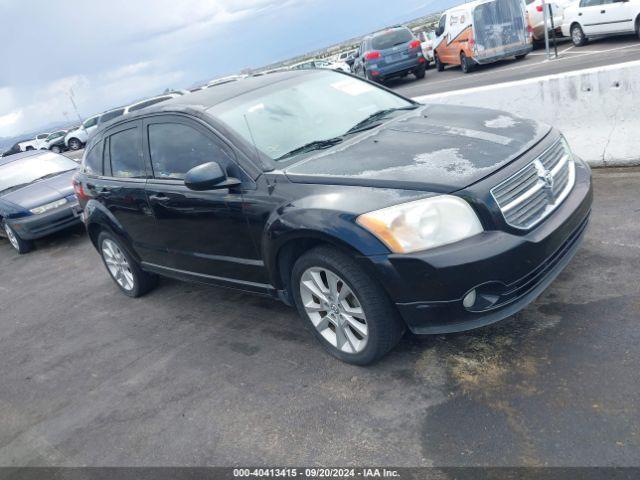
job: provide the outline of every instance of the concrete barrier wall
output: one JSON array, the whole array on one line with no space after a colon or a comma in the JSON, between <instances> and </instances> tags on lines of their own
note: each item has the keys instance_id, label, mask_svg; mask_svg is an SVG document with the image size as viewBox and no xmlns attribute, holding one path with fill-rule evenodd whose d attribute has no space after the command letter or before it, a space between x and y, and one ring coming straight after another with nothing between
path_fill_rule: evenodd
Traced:
<instances>
[{"instance_id":1,"label":"concrete barrier wall","mask_svg":"<svg viewBox=\"0 0 640 480\"><path fill-rule=\"evenodd\" d=\"M571 72L555 75L419 97L415 99L424 103L440 103L475 106L503 110L524 117L532 118L555 126L565 134L575 152L593 166L640 165L640 61L626 63Z\"/></svg>"}]
</instances>

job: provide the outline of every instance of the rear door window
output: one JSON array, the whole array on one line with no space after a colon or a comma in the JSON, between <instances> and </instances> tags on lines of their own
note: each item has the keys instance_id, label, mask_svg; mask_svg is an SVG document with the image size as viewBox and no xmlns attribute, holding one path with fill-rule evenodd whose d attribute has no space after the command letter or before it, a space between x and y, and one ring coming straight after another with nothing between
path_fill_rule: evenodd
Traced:
<instances>
[{"instance_id":1,"label":"rear door window","mask_svg":"<svg viewBox=\"0 0 640 480\"><path fill-rule=\"evenodd\" d=\"M407 29L395 29L374 36L372 40L372 48L376 50L383 50L391 48L396 45L407 43L413 39L412 33Z\"/></svg>"},{"instance_id":2,"label":"rear door window","mask_svg":"<svg viewBox=\"0 0 640 480\"><path fill-rule=\"evenodd\" d=\"M188 125L181 123L153 123L148 125L149 151L154 177L160 179L183 179L189 170L199 165L214 161L219 162L223 169L232 164L231 155L225 147L211 135L206 134Z\"/></svg>"},{"instance_id":3,"label":"rear door window","mask_svg":"<svg viewBox=\"0 0 640 480\"><path fill-rule=\"evenodd\" d=\"M141 156L140 144L141 140L139 130L136 126L113 134L109 138L109 152L111 171L111 176L119 178L146 178L146 174Z\"/></svg>"}]
</instances>

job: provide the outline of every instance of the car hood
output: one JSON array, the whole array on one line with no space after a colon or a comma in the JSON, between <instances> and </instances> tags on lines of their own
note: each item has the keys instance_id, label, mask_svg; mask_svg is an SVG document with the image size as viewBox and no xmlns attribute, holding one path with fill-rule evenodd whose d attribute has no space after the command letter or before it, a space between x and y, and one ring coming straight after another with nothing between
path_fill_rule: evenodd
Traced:
<instances>
[{"instance_id":1,"label":"car hood","mask_svg":"<svg viewBox=\"0 0 640 480\"><path fill-rule=\"evenodd\" d=\"M423 190L439 193L449 193L466 187L484 178L515 159L535 145L550 132L550 126L502 112L484 109L446 105L428 105L386 123L286 168L284 172L292 182L358 185Z\"/></svg>"},{"instance_id":2,"label":"car hood","mask_svg":"<svg viewBox=\"0 0 640 480\"><path fill-rule=\"evenodd\" d=\"M0 197L1 200L6 201L26 210L55 201L68 196L74 195L72 183L72 177L76 170L63 173L54 177L39 181L18 190L10 192Z\"/></svg>"}]
</instances>

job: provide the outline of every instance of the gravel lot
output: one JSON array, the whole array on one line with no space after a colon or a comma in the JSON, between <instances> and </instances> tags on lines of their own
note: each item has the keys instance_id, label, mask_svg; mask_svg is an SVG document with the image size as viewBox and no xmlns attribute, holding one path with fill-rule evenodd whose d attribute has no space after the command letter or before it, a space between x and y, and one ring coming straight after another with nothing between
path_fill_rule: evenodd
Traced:
<instances>
[{"instance_id":1,"label":"gravel lot","mask_svg":"<svg viewBox=\"0 0 640 480\"><path fill-rule=\"evenodd\" d=\"M39 241L36 252L18 257L3 238L0 246L0 465L397 465L640 465L640 281L639 169L596 170L594 215L584 245L574 260L538 301L515 317L473 333L406 339L383 361L369 368L350 367L326 355L303 329L294 311L272 300L165 279L148 297L132 300L117 292L86 236L79 228Z\"/></svg>"}]
</instances>

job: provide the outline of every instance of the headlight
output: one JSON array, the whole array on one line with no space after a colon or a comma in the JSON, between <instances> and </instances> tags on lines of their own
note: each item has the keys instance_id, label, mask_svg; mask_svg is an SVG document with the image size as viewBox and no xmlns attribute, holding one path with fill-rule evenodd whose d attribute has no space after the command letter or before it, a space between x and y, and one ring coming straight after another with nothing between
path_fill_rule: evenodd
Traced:
<instances>
[{"instance_id":1,"label":"headlight","mask_svg":"<svg viewBox=\"0 0 640 480\"><path fill-rule=\"evenodd\" d=\"M472 236L481 233L483 229L477 216L469 204L461 198L448 195L441 195L386 208L361 215L357 218L357 222L373 234L389 247L393 253L408 253L432 248L452 243Z\"/></svg>"},{"instance_id":2,"label":"headlight","mask_svg":"<svg viewBox=\"0 0 640 480\"><path fill-rule=\"evenodd\" d=\"M43 205L34 208L29 211L33 214L42 214L48 211L59 207L67 203L67 199L65 198Z\"/></svg>"}]
</instances>

